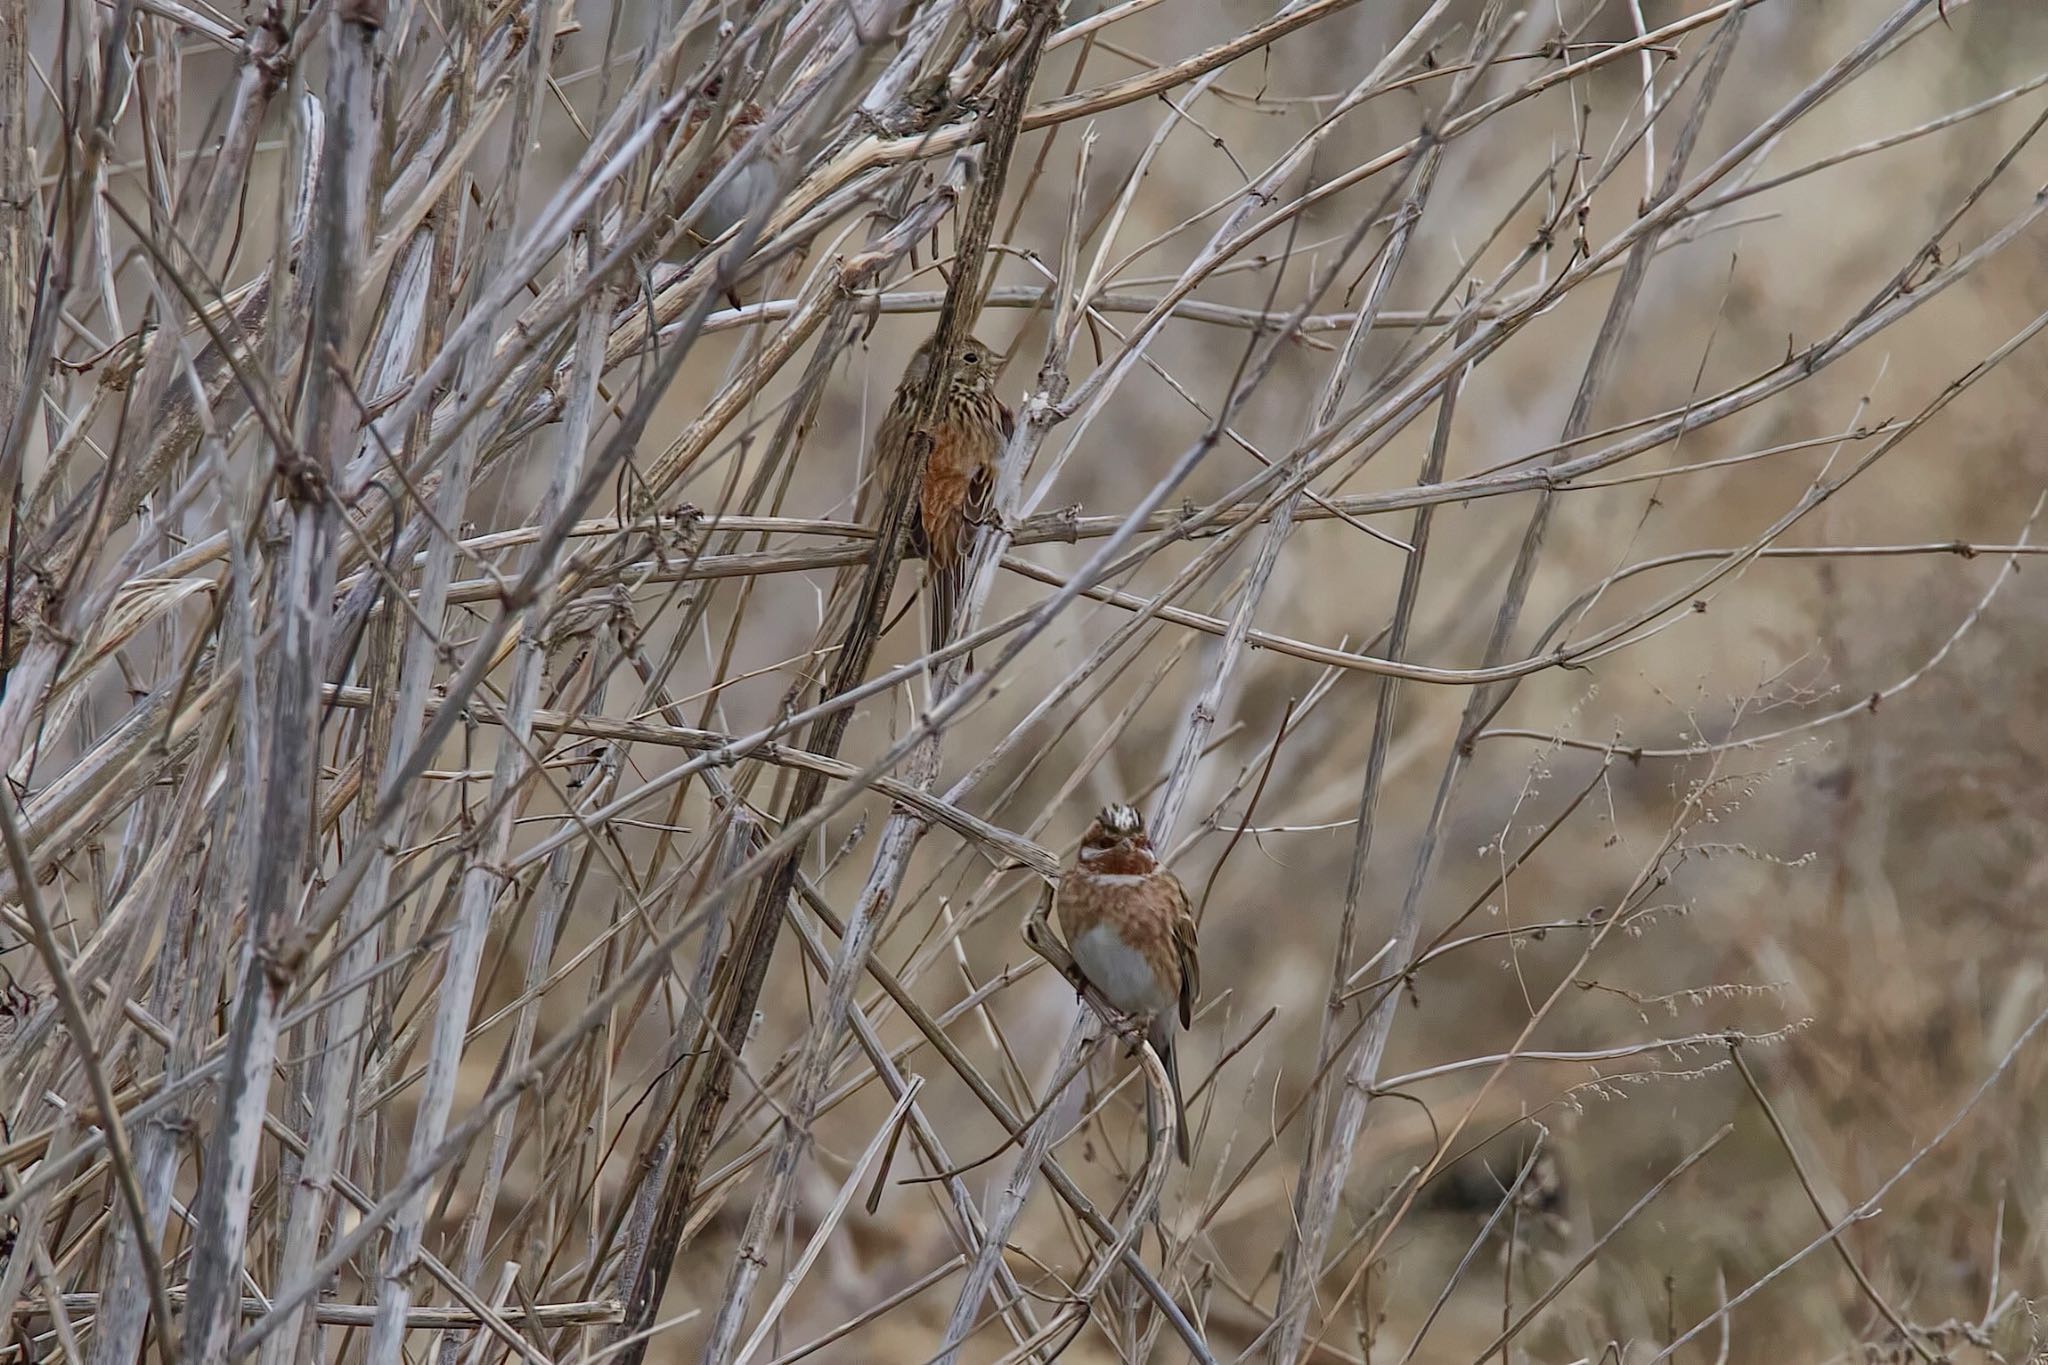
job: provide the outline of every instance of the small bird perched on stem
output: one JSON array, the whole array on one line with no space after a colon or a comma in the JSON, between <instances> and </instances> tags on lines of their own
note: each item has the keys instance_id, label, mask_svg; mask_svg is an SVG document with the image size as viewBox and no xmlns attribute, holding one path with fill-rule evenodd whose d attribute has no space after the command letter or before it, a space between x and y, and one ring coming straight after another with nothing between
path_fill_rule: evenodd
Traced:
<instances>
[{"instance_id":1,"label":"small bird perched on stem","mask_svg":"<svg viewBox=\"0 0 2048 1365\"><path fill-rule=\"evenodd\" d=\"M1196 928L1185 889L1173 873L1161 866L1138 811L1127 805L1110 805L1098 814L1083 837L1075 864L1064 871L1057 892L1056 908L1069 951L1083 976L1114 1007L1147 1024L1147 1038L1168 1073L1176 1119L1176 1152L1183 1165L1190 1161L1190 1136L1175 1058L1173 1017L1177 1009L1181 1027L1189 1027L1200 991ZM1156 1136L1159 1126L1148 1087L1148 1128Z\"/></svg>"},{"instance_id":2,"label":"small bird perched on stem","mask_svg":"<svg viewBox=\"0 0 2048 1365\"><path fill-rule=\"evenodd\" d=\"M686 212L734 158L744 150L766 118L762 106L754 100L741 100L734 109L723 108L724 78L715 76L706 81L663 156L672 176L689 157L696 157L695 167L673 202L678 214ZM706 246L740 222L772 188L776 174L765 149L737 170L702 207L687 229L672 242L665 258L676 264L686 263ZM718 135L716 144L698 151L694 145L709 135Z\"/></svg>"},{"instance_id":3,"label":"small bird perched on stem","mask_svg":"<svg viewBox=\"0 0 2048 1365\"><path fill-rule=\"evenodd\" d=\"M977 527L995 522L996 459L1014 429L1014 415L995 395L998 353L971 336L958 347L930 434L933 442L918 496L911 545L927 562L926 605L931 650L950 644L963 586L963 573ZM906 368L878 432L878 449L884 459L899 458L908 450L912 399L933 364L933 337L918 348Z\"/></svg>"}]
</instances>

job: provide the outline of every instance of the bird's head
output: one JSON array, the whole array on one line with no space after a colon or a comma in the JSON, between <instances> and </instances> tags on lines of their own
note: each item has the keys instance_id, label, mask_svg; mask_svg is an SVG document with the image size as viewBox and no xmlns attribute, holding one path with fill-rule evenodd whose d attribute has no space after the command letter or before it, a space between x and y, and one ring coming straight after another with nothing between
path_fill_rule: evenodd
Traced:
<instances>
[{"instance_id":1,"label":"bird's head","mask_svg":"<svg viewBox=\"0 0 2048 1365\"><path fill-rule=\"evenodd\" d=\"M977 394L988 392L993 386L1001 356L978 338L969 337L961 343L956 355L951 378L953 386L956 390Z\"/></svg>"},{"instance_id":2,"label":"bird's head","mask_svg":"<svg viewBox=\"0 0 2048 1365\"><path fill-rule=\"evenodd\" d=\"M1104 808L1095 818L1083 838L1079 854L1081 865L1091 871L1113 874L1147 874L1157 866L1156 854L1139 812L1131 805L1115 804Z\"/></svg>"},{"instance_id":3,"label":"bird's head","mask_svg":"<svg viewBox=\"0 0 2048 1365\"><path fill-rule=\"evenodd\" d=\"M950 375L951 384L955 389L981 392L992 388L1002 355L978 339L970 336L960 343ZM922 382L930 372L936 336L926 338L913 354L906 368L900 389L907 390Z\"/></svg>"}]
</instances>

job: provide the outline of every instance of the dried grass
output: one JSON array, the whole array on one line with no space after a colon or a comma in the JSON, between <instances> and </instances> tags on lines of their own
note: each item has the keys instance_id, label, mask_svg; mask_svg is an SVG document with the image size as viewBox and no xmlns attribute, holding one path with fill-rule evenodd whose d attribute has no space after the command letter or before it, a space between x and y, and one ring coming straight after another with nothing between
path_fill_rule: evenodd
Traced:
<instances>
[{"instance_id":1,"label":"dried grass","mask_svg":"<svg viewBox=\"0 0 2048 1365\"><path fill-rule=\"evenodd\" d=\"M2023 0L1505 4L1144 0L1061 12L1049 0L457 5L331 0L238 17L188 0L0 0L0 479L9 513L0 638L0 1362L291 1361L1603 1361L2037 1359L2044 1250L2042 881L2039 532L2048 22ZM1197 1161L1183 1173L1142 1132L1156 1058L1129 1060L1064 980L1044 890L1091 812L1137 801L1201 904L1206 1000L1183 1053ZM912 346L974 332L1007 348L1003 520L976 548L962 639L933 651L902 606L919 446L891 460L870 437Z\"/></svg>"}]
</instances>

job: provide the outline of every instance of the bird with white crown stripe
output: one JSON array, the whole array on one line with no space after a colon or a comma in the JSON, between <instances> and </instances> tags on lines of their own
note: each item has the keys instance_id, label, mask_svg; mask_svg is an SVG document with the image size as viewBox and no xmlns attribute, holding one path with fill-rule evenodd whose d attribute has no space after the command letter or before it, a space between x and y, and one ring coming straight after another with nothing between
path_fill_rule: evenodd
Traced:
<instances>
[{"instance_id":1,"label":"bird with white crown stripe","mask_svg":"<svg viewBox=\"0 0 2048 1365\"><path fill-rule=\"evenodd\" d=\"M1167 1071L1175 1110L1176 1153L1184 1164L1190 1160L1191 1142L1175 1057L1173 1017L1177 1011L1181 1027L1190 1026L1200 987L1196 929L1185 889L1173 873L1161 865L1137 809L1120 803L1101 810L1084 835L1074 865L1064 870L1057 893L1057 913L1070 952L1083 976L1114 1007L1147 1024L1147 1038ZM1148 1089L1148 1124L1155 1139L1159 1129Z\"/></svg>"}]
</instances>

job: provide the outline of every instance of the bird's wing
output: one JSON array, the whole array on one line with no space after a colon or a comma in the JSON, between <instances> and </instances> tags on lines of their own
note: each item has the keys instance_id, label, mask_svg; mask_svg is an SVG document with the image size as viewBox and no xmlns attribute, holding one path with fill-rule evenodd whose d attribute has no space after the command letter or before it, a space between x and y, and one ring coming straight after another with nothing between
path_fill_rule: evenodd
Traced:
<instances>
[{"instance_id":1,"label":"bird's wing","mask_svg":"<svg viewBox=\"0 0 2048 1365\"><path fill-rule=\"evenodd\" d=\"M858 524L869 525L876 516L874 504L893 476L898 462L903 456L910 435L907 414L899 403L892 403L877 428L873 446L871 467L858 488L853 520Z\"/></svg>"},{"instance_id":2,"label":"bird's wing","mask_svg":"<svg viewBox=\"0 0 2048 1365\"><path fill-rule=\"evenodd\" d=\"M973 470L968 477L963 509L964 520L972 526L988 526L997 523L995 502L996 486L995 470L990 466L982 465Z\"/></svg>"},{"instance_id":3,"label":"bird's wing","mask_svg":"<svg viewBox=\"0 0 2048 1365\"><path fill-rule=\"evenodd\" d=\"M910 453L910 442L914 432L910 421L912 392L925 378L929 370L932 338L928 338L913 354L892 396L890 404L876 430L872 471L860 490L855 519L862 524L869 524L871 498L886 488ZM913 497L913 531L915 535L916 501Z\"/></svg>"}]
</instances>

